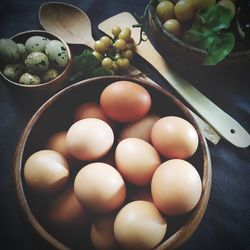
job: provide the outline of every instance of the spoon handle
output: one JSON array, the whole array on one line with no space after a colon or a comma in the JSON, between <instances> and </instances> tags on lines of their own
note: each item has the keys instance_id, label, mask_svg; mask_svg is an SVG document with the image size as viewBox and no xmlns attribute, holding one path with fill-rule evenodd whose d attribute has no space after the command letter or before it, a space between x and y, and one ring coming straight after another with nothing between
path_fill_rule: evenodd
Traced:
<instances>
[{"instance_id":1,"label":"spoon handle","mask_svg":"<svg viewBox=\"0 0 250 250\"><path fill-rule=\"evenodd\" d=\"M200 92L170 68L166 62L153 46L149 40L142 42L136 47L136 53L149 62L168 82L183 98L192 108L201 116L225 139L234 145L241 148L247 148L250 144L250 135L239 123L227 114ZM132 36L137 43L139 41L140 33L139 29L132 28L132 26L138 23L134 17L129 12L123 12L108 19L99 24L98 28L104 32L111 36L112 27L118 23L122 28L129 27L132 31Z\"/></svg>"}]
</instances>

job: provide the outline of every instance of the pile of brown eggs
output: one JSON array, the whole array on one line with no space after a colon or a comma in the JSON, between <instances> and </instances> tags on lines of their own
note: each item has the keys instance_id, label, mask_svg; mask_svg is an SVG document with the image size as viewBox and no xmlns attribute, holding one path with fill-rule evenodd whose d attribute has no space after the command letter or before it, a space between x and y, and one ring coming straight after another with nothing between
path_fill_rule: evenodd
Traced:
<instances>
[{"instance_id":1,"label":"pile of brown eggs","mask_svg":"<svg viewBox=\"0 0 250 250\"><path fill-rule=\"evenodd\" d=\"M162 241L168 229L168 216L178 216L186 214L193 210L200 198L202 190L201 178L195 167L188 160L197 150L199 142L197 133L193 125L183 118L175 116L167 116L163 117L151 112L152 98L144 87L136 83L128 81L117 81L110 84L102 91L98 102L86 102L76 108L74 112L74 121L68 130L55 133L49 140L45 148L30 155L25 163L24 170L24 178L28 188L38 195L53 194L53 199L48 206L46 214L47 218L51 223L65 228L75 227L89 232L91 244L96 249L152 249ZM76 161L83 164L76 172L72 186L65 188L71 172L71 167ZM120 125L121 129L117 129Z\"/></svg>"}]
</instances>

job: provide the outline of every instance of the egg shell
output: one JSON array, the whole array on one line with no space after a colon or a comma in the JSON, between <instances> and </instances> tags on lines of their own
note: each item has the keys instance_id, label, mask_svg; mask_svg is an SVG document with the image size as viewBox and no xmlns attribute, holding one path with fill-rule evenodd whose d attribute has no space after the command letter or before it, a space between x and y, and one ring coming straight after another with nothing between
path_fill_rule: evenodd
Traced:
<instances>
[{"instance_id":1,"label":"egg shell","mask_svg":"<svg viewBox=\"0 0 250 250\"><path fill-rule=\"evenodd\" d=\"M108 124L113 128L114 126L114 122L109 118L107 116L102 109L98 103L94 102L86 102L88 103L84 103L77 107L77 108L74 113L74 120L76 121L87 118L96 118L104 121Z\"/></svg>"},{"instance_id":2,"label":"egg shell","mask_svg":"<svg viewBox=\"0 0 250 250\"><path fill-rule=\"evenodd\" d=\"M199 141L198 136L196 130L191 123L184 119L180 117L172 116L167 116L162 118L155 123L152 128L151 134L151 138L153 145L160 154L165 157L169 159L174 158L185 159L190 157L197 151Z\"/></svg>"},{"instance_id":3,"label":"egg shell","mask_svg":"<svg viewBox=\"0 0 250 250\"><path fill-rule=\"evenodd\" d=\"M100 98L100 104L106 115L112 119L119 122L134 122L139 120L145 116L149 111L151 107L151 97L146 89L140 85L136 83L129 81L118 81L113 83L112 83L105 88L102 92Z\"/></svg>"},{"instance_id":4,"label":"egg shell","mask_svg":"<svg viewBox=\"0 0 250 250\"><path fill-rule=\"evenodd\" d=\"M123 140L117 145L115 153L115 158L117 169L121 173L125 180L135 185L144 186L149 184L154 173L157 168L161 163L160 157L158 153L151 144L147 143L147 142L137 138L128 138Z\"/></svg>"},{"instance_id":5,"label":"egg shell","mask_svg":"<svg viewBox=\"0 0 250 250\"><path fill-rule=\"evenodd\" d=\"M49 221L54 225L60 227L75 228L79 228L85 226L88 220L88 216L86 212L86 210L78 200L75 195L73 187L70 187L70 188L66 190L53 200L50 204L47 211Z\"/></svg>"},{"instance_id":6,"label":"egg shell","mask_svg":"<svg viewBox=\"0 0 250 250\"><path fill-rule=\"evenodd\" d=\"M39 76L32 74L25 72L27 73L22 74L19 79L19 83L21 84L28 85L36 85L41 83L41 80Z\"/></svg>"},{"instance_id":7,"label":"egg shell","mask_svg":"<svg viewBox=\"0 0 250 250\"><path fill-rule=\"evenodd\" d=\"M116 214L110 214L112 215L100 216L94 219L91 226L90 235L91 241L94 246L95 250L119 250L120 248L117 241L116 241L113 228L114 228L114 219L115 221Z\"/></svg>"},{"instance_id":8,"label":"egg shell","mask_svg":"<svg viewBox=\"0 0 250 250\"><path fill-rule=\"evenodd\" d=\"M165 162L160 165L155 172L152 179L151 185L151 189L153 200L156 205L160 211L168 215L174 215L172 216L181 215L190 212L197 204L200 198L202 190L202 185L200 176L196 169L188 162L184 160L178 159L173 159Z\"/></svg>"},{"instance_id":9,"label":"egg shell","mask_svg":"<svg viewBox=\"0 0 250 250\"><path fill-rule=\"evenodd\" d=\"M164 237L166 233L167 227L167 223L165 219L153 203L148 201L134 201L125 205L118 213L114 223L114 231L115 237L122 247L126 249L137 250L146 250L151 249L158 245Z\"/></svg>"},{"instance_id":10,"label":"egg shell","mask_svg":"<svg viewBox=\"0 0 250 250\"><path fill-rule=\"evenodd\" d=\"M113 144L114 140L114 135L113 131L109 125L105 122L99 119L93 118L87 118L76 122L69 129L67 133L66 140L67 145L70 152L74 157L80 160L88 160L86 161L96 160L104 156L111 148Z\"/></svg>"},{"instance_id":11,"label":"egg shell","mask_svg":"<svg viewBox=\"0 0 250 250\"><path fill-rule=\"evenodd\" d=\"M25 44L25 48L28 54L32 53L33 52L45 52L45 47L49 40L48 38L41 36L32 36L26 40Z\"/></svg>"},{"instance_id":12,"label":"egg shell","mask_svg":"<svg viewBox=\"0 0 250 250\"><path fill-rule=\"evenodd\" d=\"M19 52L20 58L23 62L24 61L27 55L27 52L25 48L25 45L21 43L17 43L17 45Z\"/></svg>"},{"instance_id":13,"label":"egg shell","mask_svg":"<svg viewBox=\"0 0 250 250\"><path fill-rule=\"evenodd\" d=\"M64 157L60 154L54 151L50 150L41 150L34 153L29 157L25 163L24 168L24 177L27 184L32 190L40 192L48 193L52 193L57 191L61 189L66 183L68 179L69 175L69 170L68 165Z\"/></svg>"},{"instance_id":14,"label":"egg shell","mask_svg":"<svg viewBox=\"0 0 250 250\"><path fill-rule=\"evenodd\" d=\"M69 57L66 48L62 42L58 40L52 40L48 42L45 47L45 52L47 55L50 61L54 63L57 66L61 68L64 68L67 64L69 60Z\"/></svg>"},{"instance_id":15,"label":"egg shell","mask_svg":"<svg viewBox=\"0 0 250 250\"><path fill-rule=\"evenodd\" d=\"M0 39L0 59L5 62L10 63L14 63L18 61L20 57L19 50L17 45L13 40L5 38L1 38L3 39Z\"/></svg>"},{"instance_id":16,"label":"egg shell","mask_svg":"<svg viewBox=\"0 0 250 250\"><path fill-rule=\"evenodd\" d=\"M99 162L95 162L87 165L81 169L78 173L75 178L74 185L74 190L78 200L92 212L97 213L105 213L113 211L122 205L125 199L126 195L126 189L124 181L122 177L118 171L113 167L107 164Z\"/></svg>"},{"instance_id":17,"label":"egg shell","mask_svg":"<svg viewBox=\"0 0 250 250\"><path fill-rule=\"evenodd\" d=\"M28 70L29 71L35 73L41 73L46 71L47 70L48 70L49 65L49 61L47 56L44 53L40 52L31 52L33 53L29 54L25 60L25 64Z\"/></svg>"},{"instance_id":18,"label":"egg shell","mask_svg":"<svg viewBox=\"0 0 250 250\"><path fill-rule=\"evenodd\" d=\"M53 80L58 77L59 74L57 70L53 69L49 69L42 75L42 79L45 83L46 82Z\"/></svg>"},{"instance_id":19,"label":"egg shell","mask_svg":"<svg viewBox=\"0 0 250 250\"><path fill-rule=\"evenodd\" d=\"M23 72L24 70L24 66L21 64L8 64L4 67L3 71L4 77L5 75L8 79L12 80L16 80L19 79L19 78Z\"/></svg>"},{"instance_id":20,"label":"egg shell","mask_svg":"<svg viewBox=\"0 0 250 250\"><path fill-rule=\"evenodd\" d=\"M138 138L150 143L151 143L151 131L154 124L154 123L160 119L160 116L154 114L150 114L138 121L133 123L128 124L123 128L122 129L119 135L118 141L120 141L127 138Z\"/></svg>"}]
</instances>

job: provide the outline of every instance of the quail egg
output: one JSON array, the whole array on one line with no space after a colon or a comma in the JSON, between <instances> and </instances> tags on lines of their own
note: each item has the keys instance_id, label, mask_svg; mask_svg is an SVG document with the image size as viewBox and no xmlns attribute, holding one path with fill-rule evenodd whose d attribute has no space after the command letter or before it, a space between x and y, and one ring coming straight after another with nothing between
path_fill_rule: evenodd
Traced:
<instances>
[{"instance_id":1,"label":"quail egg","mask_svg":"<svg viewBox=\"0 0 250 250\"><path fill-rule=\"evenodd\" d=\"M42 77L42 79L45 83L46 82L50 81L54 79L59 75L57 70L53 69L50 69L44 73Z\"/></svg>"},{"instance_id":2,"label":"quail egg","mask_svg":"<svg viewBox=\"0 0 250 250\"><path fill-rule=\"evenodd\" d=\"M44 52L46 44L49 42L49 39L45 37L41 36L32 36L26 40L25 47L28 53L37 52Z\"/></svg>"},{"instance_id":3,"label":"quail egg","mask_svg":"<svg viewBox=\"0 0 250 250\"><path fill-rule=\"evenodd\" d=\"M41 80L39 76L30 74L31 73L25 73L20 77L19 82L20 84L29 85L36 85L41 83Z\"/></svg>"},{"instance_id":4,"label":"quail egg","mask_svg":"<svg viewBox=\"0 0 250 250\"><path fill-rule=\"evenodd\" d=\"M25 64L28 70L28 71L36 73L40 73L44 72L48 69L49 65L49 60L48 58L44 53L40 52L31 52L33 53L29 54L25 60Z\"/></svg>"},{"instance_id":5,"label":"quail egg","mask_svg":"<svg viewBox=\"0 0 250 250\"><path fill-rule=\"evenodd\" d=\"M67 65L68 61L68 54L66 49L62 42L61 42L58 40L52 40L48 42L45 48L45 52L48 56L49 60L54 63L55 63L55 65L61 68L65 67Z\"/></svg>"},{"instance_id":6,"label":"quail egg","mask_svg":"<svg viewBox=\"0 0 250 250\"><path fill-rule=\"evenodd\" d=\"M24 66L21 64L8 64L4 67L3 72L4 76L10 79L11 80L17 80L23 72L24 70Z\"/></svg>"},{"instance_id":7,"label":"quail egg","mask_svg":"<svg viewBox=\"0 0 250 250\"><path fill-rule=\"evenodd\" d=\"M0 59L8 63L13 63L18 61L20 57L19 50L17 45L13 40L9 39L8 39L2 38L4 39L0 39Z\"/></svg>"}]
</instances>

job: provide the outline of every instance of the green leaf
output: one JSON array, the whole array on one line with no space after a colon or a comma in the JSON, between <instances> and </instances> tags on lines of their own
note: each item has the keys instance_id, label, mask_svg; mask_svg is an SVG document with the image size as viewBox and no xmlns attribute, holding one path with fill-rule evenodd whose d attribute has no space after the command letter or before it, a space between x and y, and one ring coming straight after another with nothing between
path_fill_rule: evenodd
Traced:
<instances>
[{"instance_id":1,"label":"green leaf","mask_svg":"<svg viewBox=\"0 0 250 250\"><path fill-rule=\"evenodd\" d=\"M233 33L225 32L224 29L227 29L230 25L233 18L234 17L232 11L218 4L214 4L198 12L191 29L185 33L184 40L188 43L206 51L208 55L205 57L204 64L207 65L215 65L223 60L227 55L231 53L235 45L235 38Z\"/></svg>"}]
</instances>

